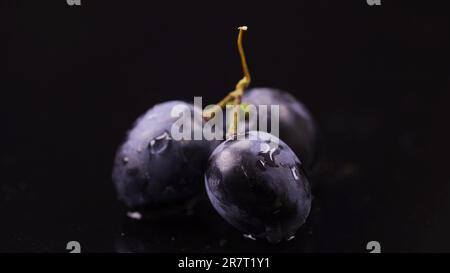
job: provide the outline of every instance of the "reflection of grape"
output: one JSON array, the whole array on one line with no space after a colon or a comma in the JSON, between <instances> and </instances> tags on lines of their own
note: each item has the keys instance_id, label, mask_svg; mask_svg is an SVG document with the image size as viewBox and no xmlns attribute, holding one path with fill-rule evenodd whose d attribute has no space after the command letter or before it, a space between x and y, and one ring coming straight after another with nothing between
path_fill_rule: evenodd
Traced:
<instances>
[{"instance_id":1,"label":"reflection of grape","mask_svg":"<svg viewBox=\"0 0 450 273\"><path fill-rule=\"evenodd\" d=\"M191 111L191 116L194 116L193 112L198 110L191 105L178 101L169 101L155 106L139 119L132 130L128 134L127 139L117 152L113 172L113 180L120 200L133 210L152 208L165 208L188 201L199 192L202 182L205 163L215 142L191 140L184 140L176 141L170 137L171 128L177 118L171 117L172 107L179 105L186 107ZM192 120L198 126L192 126L192 131L201 129L201 120ZM137 213L135 218L141 217Z\"/></svg>"},{"instance_id":2,"label":"reflection of grape","mask_svg":"<svg viewBox=\"0 0 450 273\"><path fill-rule=\"evenodd\" d=\"M270 117L271 117L270 105L279 105L279 138L288 144L304 164L309 165L312 163L314 155L314 149L316 138L316 131L315 124L307 108L294 97L290 94L281 90L266 88L255 88L247 90L242 99L243 103L255 105L257 109L261 105L267 105L268 113L267 112L268 132L271 131ZM250 119L250 122L257 122L257 119ZM250 129L254 125L250 125Z\"/></svg>"},{"instance_id":3,"label":"reflection of grape","mask_svg":"<svg viewBox=\"0 0 450 273\"><path fill-rule=\"evenodd\" d=\"M302 164L289 147L274 136L264 132L246 132L246 140L237 140L229 138L215 149L209 160L207 170L205 175L207 192L211 202L220 215L231 224L252 238L265 238L270 242L277 243L284 239L290 239L305 221L309 213L311 205L311 196L309 183L304 173ZM252 136L256 140L251 140Z\"/></svg>"}]
</instances>

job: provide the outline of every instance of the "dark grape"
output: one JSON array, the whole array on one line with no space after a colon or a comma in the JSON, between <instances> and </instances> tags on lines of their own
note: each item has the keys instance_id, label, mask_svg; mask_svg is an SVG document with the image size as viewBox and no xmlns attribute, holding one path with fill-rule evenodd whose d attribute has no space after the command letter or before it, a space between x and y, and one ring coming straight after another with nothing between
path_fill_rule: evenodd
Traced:
<instances>
[{"instance_id":1,"label":"dark grape","mask_svg":"<svg viewBox=\"0 0 450 273\"><path fill-rule=\"evenodd\" d=\"M270 115L270 105L279 105L279 138L289 145L302 162L308 166L311 165L314 159L316 135L316 127L310 113L306 107L293 96L285 91L269 88L253 88L245 92L242 99L242 103L255 105L257 108L261 105L267 105L269 111L267 115L268 119L268 132L271 132ZM254 119L249 122L258 122Z\"/></svg>"},{"instance_id":2,"label":"dark grape","mask_svg":"<svg viewBox=\"0 0 450 273\"><path fill-rule=\"evenodd\" d=\"M309 182L304 172L303 165L291 149L283 142L274 136L264 132L251 131L244 134L246 139L240 140L235 137L226 140L215 149L208 161L208 166L205 176L205 182L208 195L212 204L219 214L232 225L247 235L256 238L264 238L271 242L275 243L292 238L297 230L305 221L309 213L311 205L311 195Z\"/></svg>"},{"instance_id":3,"label":"dark grape","mask_svg":"<svg viewBox=\"0 0 450 273\"><path fill-rule=\"evenodd\" d=\"M115 160L112 178L120 200L124 202L131 210L136 211L151 209L169 209L182 205L191 200L201 189L206 162L212 150L218 143L214 141L198 140L176 140L171 137L171 128L178 117L171 117L171 112L174 106L181 105L188 108L193 118L195 111L202 111L189 104L179 101L170 101L156 105L136 121L135 126L129 131L126 141L118 149ZM195 124L192 128L192 135L195 130L202 130L202 119L191 119ZM130 214L136 218L140 218L141 214Z\"/></svg>"}]
</instances>

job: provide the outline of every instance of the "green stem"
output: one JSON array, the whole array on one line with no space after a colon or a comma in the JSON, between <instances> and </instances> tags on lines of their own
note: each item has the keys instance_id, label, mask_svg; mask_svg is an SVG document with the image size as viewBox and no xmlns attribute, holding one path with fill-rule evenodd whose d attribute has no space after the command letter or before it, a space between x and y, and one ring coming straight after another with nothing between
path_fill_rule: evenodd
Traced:
<instances>
[{"instance_id":1,"label":"green stem","mask_svg":"<svg viewBox=\"0 0 450 273\"><path fill-rule=\"evenodd\" d=\"M239 31L237 42L242 67L244 76L236 85L234 90L232 91L219 102L216 105L216 107L211 108L203 112L203 116L205 120L210 120L217 111L226 109L227 104L234 104L233 117L233 121L228 129L227 136L230 135L236 134L237 130L238 116L239 106L244 92L248 87L251 81L251 79L243 47L243 33L249 29L245 26L238 27Z\"/></svg>"}]
</instances>

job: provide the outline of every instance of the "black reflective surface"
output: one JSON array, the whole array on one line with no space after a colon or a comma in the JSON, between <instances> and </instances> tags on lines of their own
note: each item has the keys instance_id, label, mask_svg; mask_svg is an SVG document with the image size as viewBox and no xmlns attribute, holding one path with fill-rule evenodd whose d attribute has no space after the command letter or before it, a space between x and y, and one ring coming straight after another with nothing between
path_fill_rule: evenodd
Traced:
<instances>
[{"instance_id":1,"label":"black reflective surface","mask_svg":"<svg viewBox=\"0 0 450 273\"><path fill-rule=\"evenodd\" d=\"M383 5L374 10L363 2L342 4L335 1L299 2L297 7L253 5L238 7L194 7L187 3L182 6L165 8L141 1L82 1L81 7L68 7L64 1L7 1L0 4L1 63L0 100L0 252L66 252L66 243L79 240L82 252L257 252L264 251L287 252L366 252L367 241L379 241L383 251L450 251L450 200L446 147L448 115L448 19L440 14ZM320 132L320 158L310 174L315 196L311 215L294 240L276 246L246 239L222 220L204 199L195 214L187 219L177 218L167 222L142 224L127 218L123 207L116 199L111 180L114 153L133 121L155 103L176 99L192 101L193 96L203 96L204 105L216 102L224 96L241 76L240 64L235 46L236 27L243 24L250 26L245 42L254 86L270 86L288 90L308 106L317 121Z\"/></svg>"}]
</instances>

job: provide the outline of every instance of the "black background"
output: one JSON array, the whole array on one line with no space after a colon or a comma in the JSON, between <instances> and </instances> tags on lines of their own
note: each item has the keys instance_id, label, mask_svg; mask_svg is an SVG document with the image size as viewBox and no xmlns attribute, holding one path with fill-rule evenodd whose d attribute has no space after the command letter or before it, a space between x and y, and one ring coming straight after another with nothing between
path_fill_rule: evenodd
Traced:
<instances>
[{"instance_id":1,"label":"black background","mask_svg":"<svg viewBox=\"0 0 450 273\"><path fill-rule=\"evenodd\" d=\"M168 3L167 8L148 1L83 1L80 7L68 6L64 0L54 1L2 1L0 5L0 91L1 121L0 148L0 252L66 252L66 243L73 240L80 241L83 252L145 251L156 252L235 252L239 251L324 252L366 252L366 242L374 240L379 241L384 252L423 251L450 251L450 186L447 173L447 153L443 150L447 140L448 104L448 19L443 12L382 2L380 7L368 6L365 1L297 1L297 5L265 4L258 2L201 5ZM232 89L242 74L235 44L238 25L249 25L245 46L253 79L252 86L269 86L288 90L309 107L321 129L320 160L311 174L316 193L311 217L294 241L275 246L244 239L211 211L206 202L200 212L190 220L167 223L140 224L126 219L124 207L116 200L110 177L114 153L133 121L155 103L175 99L192 101L193 96L202 96L205 104L215 103Z\"/></svg>"}]
</instances>

